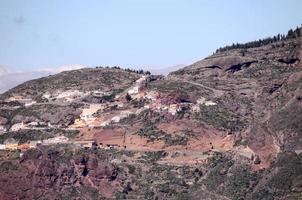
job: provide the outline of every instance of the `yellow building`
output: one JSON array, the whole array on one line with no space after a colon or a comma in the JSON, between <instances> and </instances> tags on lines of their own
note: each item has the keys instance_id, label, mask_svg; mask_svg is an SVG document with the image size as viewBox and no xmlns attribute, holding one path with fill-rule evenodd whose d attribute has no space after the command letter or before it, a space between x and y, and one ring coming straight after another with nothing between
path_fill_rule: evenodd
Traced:
<instances>
[{"instance_id":1,"label":"yellow building","mask_svg":"<svg viewBox=\"0 0 302 200\"><path fill-rule=\"evenodd\" d=\"M18 142L13 138L9 138L4 141L5 149L10 150L17 150L18 148Z\"/></svg>"},{"instance_id":2,"label":"yellow building","mask_svg":"<svg viewBox=\"0 0 302 200\"><path fill-rule=\"evenodd\" d=\"M18 144L17 143L15 144L6 144L5 146L6 150L17 150L18 148Z\"/></svg>"}]
</instances>

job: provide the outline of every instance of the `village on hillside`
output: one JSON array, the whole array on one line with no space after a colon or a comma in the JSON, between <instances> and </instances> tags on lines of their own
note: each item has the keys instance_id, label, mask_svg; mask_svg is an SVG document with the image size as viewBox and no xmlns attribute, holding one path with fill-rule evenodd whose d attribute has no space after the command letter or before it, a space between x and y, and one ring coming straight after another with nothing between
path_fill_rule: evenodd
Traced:
<instances>
[{"instance_id":1,"label":"village on hillside","mask_svg":"<svg viewBox=\"0 0 302 200\"><path fill-rule=\"evenodd\" d=\"M142 75L132 86L121 93L115 96L114 101L101 103L86 103L82 110L79 118L75 119L73 123L66 127L61 127L46 121L38 121L22 122L14 124L7 130L4 126L0 126L0 133L10 132L14 132L22 130L47 130L51 129L74 130L78 130L81 135L74 138L69 138L63 135L59 135L43 140L29 141L25 143L20 143L12 138L8 138L3 144L0 144L0 150L17 150L21 152L25 151L31 148L36 148L40 145L50 145L65 144L72 145L76 148L96 148L111 149L113 148L139 151L154 151L161 148L165 148L164 144L160 142L155 142L154 145L146 145L146 140L138 135L128 134L125 127L111 133L108 128L112 125L118 125L122 121L132 117L137 116L146 111L151 110L155 112L162 113L173 116L185 110L195 113L200 111L200 106L204 106L208 107L215 106L217 103L204 97L198 97L196 103L186 102L171 102L163 101L159 92L155 90L145 90L145 85L150 75ZM191 144L194 146L193 150L180 150L181 148L168 147L165 151L170 151L172 155L180 151L178 158L172 157L167 157L165 162L183 163L192 164L205 163L210 155L209 152L220 151L226 149L231 149L232 139L227 136L222 144L215 143L215 138L206 144L202 141ZM62 104L71 103L80 100L89 95L96 97L101 97L111 95L111 91L90 91L69 90L65 91L58 91L54 93L46 92L43 96L44 102L39 102L20 96L12 96L5 101L10 102L18 102L23 104L27 107L46 104ZM243 156L250 159L254 159L254 153L249 149L243 149L241 148L237 151ZM145 105L138 107L133 107L127 108L128 100L135 101L143 101ZM104 134L97 134L97 137L88 133L99 130L104 130ZM113 108L116 108L114 112L104 112ZM204 146L199 151L197 146ZM203 152L202 154L197 152Z\"/></svg>"}]
</instances>

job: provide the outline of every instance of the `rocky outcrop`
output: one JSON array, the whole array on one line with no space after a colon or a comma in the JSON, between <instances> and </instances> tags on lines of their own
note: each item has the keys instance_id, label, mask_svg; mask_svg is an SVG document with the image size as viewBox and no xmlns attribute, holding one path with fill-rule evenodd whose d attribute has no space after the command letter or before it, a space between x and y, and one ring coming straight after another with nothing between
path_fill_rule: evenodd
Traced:
<instances>
[{"instance_id":1,"label":"rocky outcrop","mask_svg":"<svg viewBox=\"0 0 302 200\"><path fill-rule=\"evenodd\" d=\"M78 186L84 186L88 188L95 188L100 192L100 196L108 196L112 195L112 191L115 187L113 183L117 179L118 175L116 168L113 166L100 161L98 157L92 153L84 155L76 155L69 149L60 149L44 148L42 149L30 150L25 153L21 160L1 161L0 164L0 199L12 199L16 198L23 199L33 199L37 198L41 195L50 195L52 199L57 199L60 197L50 191L60 191L62 194L70 188ZM105 184L107 186L112 185L109 190L101 187Z\"/></svg>"}]
</instances>

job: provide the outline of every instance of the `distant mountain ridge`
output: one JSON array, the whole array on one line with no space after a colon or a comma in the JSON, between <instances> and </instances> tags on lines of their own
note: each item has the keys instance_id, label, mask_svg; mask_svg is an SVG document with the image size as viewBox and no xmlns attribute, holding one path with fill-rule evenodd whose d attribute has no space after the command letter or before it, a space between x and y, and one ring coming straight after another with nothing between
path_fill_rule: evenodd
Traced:
<instances>
[{"instance_id":1,"label":"distant mountain ridge","mask_svg":"<svg viewBox=\"0 0 302 200\"><path fill-rule=\"evenodd\" d=\"M0 94L26 81L51 75L57 73L64 71L86 68L87 66L76 64L78 65L64 65L60 67L56 68L46 68L36 69L29 71L17 71L19 72L13 71L8 71L5 67L1 66L0 67Z\"/></svg>"}]
</instances>

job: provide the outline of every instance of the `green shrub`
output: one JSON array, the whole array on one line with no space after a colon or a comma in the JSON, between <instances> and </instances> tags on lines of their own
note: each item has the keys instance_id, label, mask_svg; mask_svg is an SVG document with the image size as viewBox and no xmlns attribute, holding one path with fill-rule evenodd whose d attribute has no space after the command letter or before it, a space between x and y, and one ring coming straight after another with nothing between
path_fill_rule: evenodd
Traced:
<instances>
[{"instance_id":1,"label":"green shrub","mask_svg":"<svg viewBox=\"0 0 302 200\"><path fill-rule=\"evenodd\" d=\"M14 164L10 161L5 161L1 163L0 166L0 173L6 173L10 171L14 171L19 169L17 165Z\"/></svg>"},{"instance_id":2,"label":"green shrub","mask_svg":"<svg viewBox=\"0 0 302 200\"><path fill-rule=\"evenodd\" d=\"M217 105L213 106L206 106L202 105L200 106L200 110L199 112L195 114L195 118L198 120L205 122L217 128L228 129L226 130L233 131L238 131L242 130L245 126L245 123L238 117L230 111L227 110Z\"/></svg>"}]
</instances>

